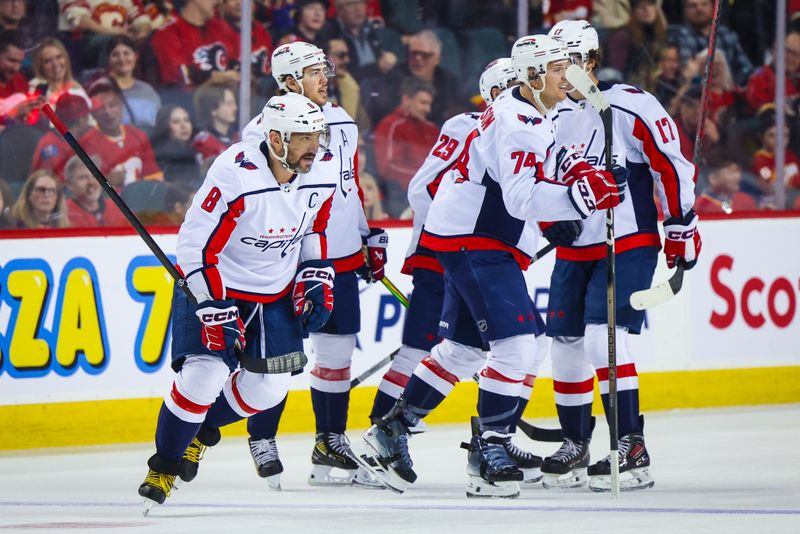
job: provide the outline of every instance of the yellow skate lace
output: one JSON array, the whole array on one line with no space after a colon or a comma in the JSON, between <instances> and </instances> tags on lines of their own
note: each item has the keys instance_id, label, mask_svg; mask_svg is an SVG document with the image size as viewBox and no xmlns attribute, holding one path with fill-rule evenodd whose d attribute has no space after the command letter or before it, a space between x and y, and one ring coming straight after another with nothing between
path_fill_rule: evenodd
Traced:
<instances>
[{"instance_id":1,"label":"yellow skate lace","mask_svg":"<svg viewBox=\"0 0 800 534\"><path fill-rule=\"evenodd\" d=\"M173 486L176 476L160 473L151 469L150 469L145 480L145 484L160 489L166 496L170 496L171 490Z\"/></svg>"},{"instance_id":2,"label":"yellow skate lace","mask_svg":"<svg viewBox=\"0 0 800 534\"><path fill-rule=\"evenodd\" d=\"M203 457L205 452L208 447L204 445L195 437L189 445L186 450L184 454L184 460L187 460L196 464L199 464Z\"/></svg>"}]
</instances>

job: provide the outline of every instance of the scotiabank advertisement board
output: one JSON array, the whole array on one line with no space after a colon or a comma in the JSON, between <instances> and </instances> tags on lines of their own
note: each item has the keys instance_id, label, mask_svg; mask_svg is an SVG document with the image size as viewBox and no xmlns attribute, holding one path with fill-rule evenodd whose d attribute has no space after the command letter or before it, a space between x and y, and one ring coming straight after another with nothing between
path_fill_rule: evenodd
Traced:
<instances>
[{"instance_id":1,"label":"scotiabank advertisement board","mask_svg":"<svg viewBox=\"0 0 800 534\"><path fill-rule=\"evenodd\" d=\"M0 238L0 405L153 397L161 397L173 379L169 364L172 281L135 234L128 235ZM676 298L648 312L643 335L631 337L631 349L637 357L639 372L760 367L800 365L800 250L797 246L800 229L800 218L767 218L702 222L703 249L698 267L686 274L684 287ZM353 377L399 347L405 310L381 285L362 286L362 329L352 367ZM390 237L388 277L405 292L411 292L410 278L398 273L411 235L410 227L389 228ZM527 275L532 298L541 312L546 311L550 273L554 260L553 253L531 267ZM176 234L168 232L153 236L168 255L175 254ZM654 281L659 282L670 277L662 258ZM293 390L308 387L306 372L294 378ZM545 358L539 376L550 376L550 362ZM378 383L379 372L366 383Z\"/></svg>"}]
</instances>

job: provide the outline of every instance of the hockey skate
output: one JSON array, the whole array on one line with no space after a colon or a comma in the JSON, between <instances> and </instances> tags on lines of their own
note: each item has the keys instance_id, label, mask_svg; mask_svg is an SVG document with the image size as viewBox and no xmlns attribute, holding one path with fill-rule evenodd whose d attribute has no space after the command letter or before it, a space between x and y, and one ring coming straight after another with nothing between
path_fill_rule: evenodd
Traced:
<instances>
[{"instance_id":1,"label":"hockey skate","mask_svg":"<svg viewBox=\"0 0 800 534\"><path fill-rule=\"evenodd\" d=\"M646 449L642 433L637 432L624 435L618 442L619 452L619 483L621 491L630 491L650 488L654 486L654 480L649 472L650 460L649 455ZM610 455L602 460L588 467L589 487L596 492L609 492L611 488L611 476Z\"/></svg>"},{"instance_id":2,"label":"hockey skate","mask_svg":"<svg viewBox=\"0 0 800 534\"><path fill-rule=\"evenodd\" d=\"M505 443L511 436L491 431L486 431L479 435L475 434L469 444L464 443L460 445L469 451L467 469L468 480L466 490L467 498L517 498L520 493L520 483L523 479L523 473L509 455L505 447Z\"/></svg>"},{"instance_id":3,"label":"hockey skate","mask_svg":"<svg viewBox=\"0 0 800 534\"><path fill-rule=\"evenodd\" d=\"M308 481L311 486L332 486L353 485L367 488L384 489L383 485L372 478L367 471L356 462L346 435L334 433L319 433L316 437L316 442L312 455L312 470ZM345 476L337 476L332 473L334 469L345 472Z\"/></svg>"},{"instance_id":4,"label":"hockey skate","mask_svg":"<svg viewBox=\"0 0 800 534\"><path fill-rule=\"evenodd\" d=\"M504 442L504 446L508 455L521 470L523 474L522 486L531 486L541 481L543 477L541 469L542 465L542 458L532 453L519 448L514 444L509 436Z\"/></svg>"},{"instance_id":5,"label":"hockey skate","mask_svg":"<svg viewBox=\"0 0 800 534\"><path fill-rule=\"evenodd\" d=\"M166 460L154 454L148 461L149 470L145 479L138 489L139 495L144 498L143 503L143 515L147 516L149 512L153 507L163 504L173 488L176 477L180 470L180 463Z\"/></svg>"},{"instance_id":6,"label":"hockey skate","mask_svg":"<svg viewBox=\"0 0 800 534\"><path fill-rule=\"evenodd\" d=\"M401 397L389 413L380 421L368 429L363 436L365 446L355 457L358 463L381 483L397 493L402 493L416 480L417 476L413 469L413 465L408 448L408 440L410 436L409 426L414 426L419 419L405 412L405 400Z\"/></svg>"},{"instance_id":7,"label":"hockey skate","mask_svg":"<svg viewBox=\"0 0 800 534\"><path fill-rule=\"evenodd\" d=\"M198 433L187 447L184 453L181 464L181 470L178 477L175 481L173 489L178 490L185 484L191 482L197 475L199 468L199 463L203 458L208 448L217 444L220 440L220 431L217 429L210 429L204 426L201 426Z\"/></svg>"},{"instance_id":8,"label":"hockey skate","mask_svg":"<svg viewBox=\"0 0 800 534\"><path fill-rule=\"evenodd\" d=\"M574 441L569 438L565 438L560 448L551 456L544 459L541 468L543 476L542 485L549 489L566 489L584 487L587 482L587 469L590 460L589 445L590 440Z\"/></svg>"},{"instance_id":9,"label":"hockey skate","mask_svg":"<svg viewBox=\"0 0 800 534\"><path fill-rule=\"evenodd\" d=\"M275 438L271 438L258 440L251 438L248 439L251 454L253 458L258 475L266 480L269 488L277 491L281 490L280 474L284 471L280 460Z\"/></svg>"}]
</instances>

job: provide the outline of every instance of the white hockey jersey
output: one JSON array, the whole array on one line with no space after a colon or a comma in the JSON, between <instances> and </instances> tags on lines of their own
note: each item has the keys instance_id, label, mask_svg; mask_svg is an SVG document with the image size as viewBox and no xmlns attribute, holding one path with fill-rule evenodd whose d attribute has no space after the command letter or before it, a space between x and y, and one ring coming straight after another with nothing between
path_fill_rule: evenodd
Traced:
<instances>
[{"instance_id":1,"label":"white hockey jersey","mask_svg":"<svg viewBox=\"0 0 800 534\"><path fill-rule=\"evenodd\" d=\"M299 261L309 259L323 259L327 257L325 233L336 185L338 162L334 159L327 161L315 160L309 173L295 176L289 183L278 184L269 168L267 159L259 147L261 141L245 140L230 147L217 157L193 200L178 234L177 251L178 264L194 293L202 300L204 290L212 299L233 298L257 302L270 302L287 294L291 289Z\"/></svg>"},{"instance_id":2,"label":"white hockey jersey","mask_svg":"<svg viewBox=\"0 0 800 534\"><path fill-rule=\"evenodd\" d=\"M370 233L363 207L363 196L357 175L358 159L358 129L352 118L340 107L329 102L321 108L331 132L330 144L327 151L321 153L314 162L336 160L337 164L331 167L337 186L326 234L328 245L328 257L333 261L336 272L345 272L354 270L364 265L362 250L362 237ZM243 139L264 139L259 115L250 121L243 131Z\"/></svg>"},{"instance_id":3,"label":"white hockey jersey","mask_svg":"<svg viewBox=\"0 0 800 534\"><path fill-rule=\"evenodd\" d=\"M420 267L439 272L444 271L436 259L434 252L419 244L422 230L432 201L445 175L452 167L461 152L465 140L471 131L475 129L479 113L463 113L448 119L443 125L437 141L409 184L408 193L409 204L413 211L413 225L412 238L402 270L404 274L412 275L415 268Z\"/></svg>"},{"instance_id":4,"label":"white hockey jersey","mask_svg":"<svg viewBox=\"0 0 800 534\"><path fill-rule=\"evenodd\" d=\"M468 135L462 151L445 180L453 179L440 188L431 205L420 244L433 250L447 251L491 249L507 250L513 254L522 267L526 268L537 251L538 231L533 222L543 220L573 220L581 218L568 196L567 186L550 181L555 169L554 158L550 157L554 144L553 125L550 118L542 116L534 106L520 95L520 87L503 92L479 118L475 129Z\"/></svg>"},{"instance_id":5,"label":"white hockey jersey","mask_svg":"<svg viewBox=\"0 0 800 534\"><path fill-rule=\"evenodd\" d=\"M660 246L657 224L657 210L654 198L654 183L657 188L665 218L682 216L691 209L695 200L694 185L695 167L681 154L677 128L672 119L653 95L629 85L602 83L598 85L612 107L613 157L614 163L626 167L630 172L625 199L615 210L616 253L644 246ZM574 149L590 164L598 168L605 168L604 143L604 129L598 112L585 101L576 101L568 98L557 105L551 114L556 130L557 155ZM597 212L584 219L582 233L572 246L557 248L557 257L570 260L597 260L605 257L605 213Z\"/></svg>"}]
</instances>

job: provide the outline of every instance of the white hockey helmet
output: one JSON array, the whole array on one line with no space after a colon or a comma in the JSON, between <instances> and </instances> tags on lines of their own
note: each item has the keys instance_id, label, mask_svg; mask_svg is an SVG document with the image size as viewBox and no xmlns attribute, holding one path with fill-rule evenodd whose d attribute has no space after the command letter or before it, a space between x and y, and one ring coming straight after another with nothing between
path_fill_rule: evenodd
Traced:
<instances>
[{"instance_id":1,"label":"white hockey helmet","mask_svg":"<svg viewBox=\"0 0 800 534\"><path fill-rule=\"evenodd\" d=\"M518 81L527 85L533 93L534 98L543 108L546 109L539 96L544 90L545 75L549 64L556 61L571 60L566 48L558 41L546 35L542 34L522 37L515 42L512 48L511 57ZM537 90L530 83L540 78L542 82L542 88ZM534 69L534 75L530 74L530 69Z\"/></svg>"},{"instance_id":2,"label":"white hockey helmet","mask_svg":"<svg viewBox=\"0 0 800 534\"><path fill-rule=\"evenodd\" d=\"M517 77L511 58L499 58L489 63L481 75L479 82L480 93L487 105L492 103L491 88L498 87L501 91L506 89L512 81L516 81Z\"/></svg>"},{"instance_id":3,"label":"white hockey helmet","mask_svg":"<svg viewBox=\"0 0 800 534\"><path fill-rule=\"evenodd\" d=\"M547 35L557 40L565 46L570 54L580 54L581 61L585 64L589 57L589 53L600 49L598 34L591 23L585 20L563 20L554 25Z\"/></svg>"},{"instance_id":4,"label":"white hockey helmet","mask_svg":"<svg viewBox=\"0 0 800 534\"><path fill-rule=\"evenodd\" d=\"M304 96L294 93L286 94L272 97L262 110L260 125L270 153L287 169L297 172L295 168L291 170L286 161L288 154L288 146L292 133L320 133L320 150L327 149L330 137L329 129L323 113L319 106ZM268 142L269 132L273 130L279 132L284 143L284 153L280 156L274 152L272 145Z\"/></svg>"},{"instance_id":5,"label":"white hockey helmet","mask_svg":"<svg viewBox=\"0 0 800 534\"><path fill-rule=\"evenodd\" d=\"M323 63L326 77L334 76L335 68L333 64L325 55L321 49L310 43L299 41L279 46L273 53L271 59L272 74L281 90L289 92L286 82L288 76L292 76L297 82L300 87L300 95L305 94L302 84L303 72L306 67Z\"/></svg>"}]
</instances>

